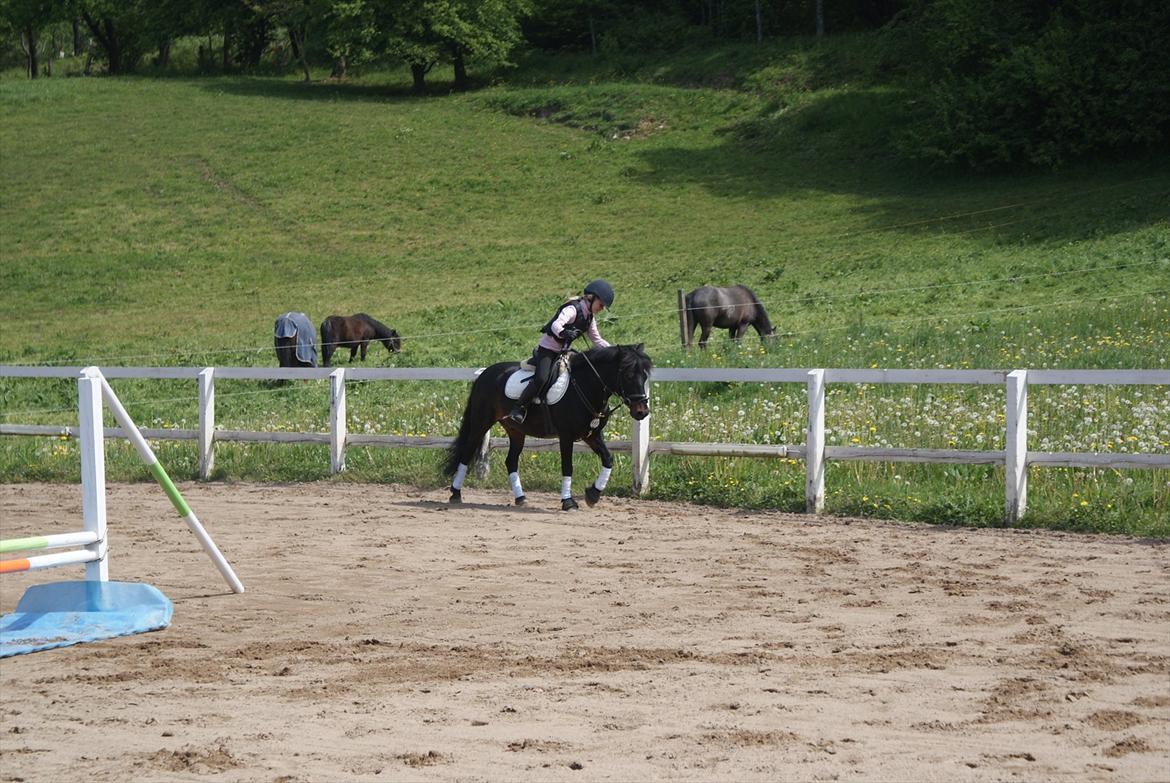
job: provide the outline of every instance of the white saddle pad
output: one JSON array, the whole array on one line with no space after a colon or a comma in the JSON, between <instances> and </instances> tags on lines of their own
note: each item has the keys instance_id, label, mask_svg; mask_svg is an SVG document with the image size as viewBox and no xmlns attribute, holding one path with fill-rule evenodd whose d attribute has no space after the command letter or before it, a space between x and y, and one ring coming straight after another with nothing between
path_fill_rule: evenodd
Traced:
<instances>
[{"instance_id":1,"label":"white saddle pad","mask_svg":"<svg viewBox=\"0 0 1170 783\"><path fill-rule=\"evenodd\" d=\"M534 375L534 371L526 370L522 364L520 369L510 375L505 384L505 394L509 399L518 400L524 388ZM566 392L570 378L570 373L566 370L559 374L549 389L546 396L548 404L554 404L560 401ZM534 402L539 402L541 398L537 398Z\"/></svg>"}]
</instances>

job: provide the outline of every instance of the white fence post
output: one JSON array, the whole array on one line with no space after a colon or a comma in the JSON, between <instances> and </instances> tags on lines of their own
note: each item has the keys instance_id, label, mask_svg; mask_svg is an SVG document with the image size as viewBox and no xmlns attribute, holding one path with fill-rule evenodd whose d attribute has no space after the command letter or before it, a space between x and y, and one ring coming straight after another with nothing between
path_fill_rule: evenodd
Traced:
<instances>
[{"instance_id":1,"label":"white fence post","mask_svg":"<svg viewBox=\"0 0 1170 783\"><path fill-rule=\"evenodd\" d=\"M339 368L330 373L330 398L331 402L330 419L331 473L336 474L344 470L345 466L345 447L347 432L344 368Z\"/></svg>"},{"instance_id":2,"label":"white fence post","mask_svg":"<svg viewBox=\"0 0 1170 783\"><path fill-rule=\"evenodd\" d=\"M1008 524L1018 521L1025 514L1027 494L1027 370L1014 370L1006 376L1006 427L1005 450L1005 514Z\"/></svg>"},{"instance_id":3,"label":"white fence post","mask_svg":"<svg viewBox=\"0 0 1170 783\"><path fill-rule=\"evenodd\" d=\"M215 414L214 369L209 367L200 371L197 381L198 385L199 424L198 438L199 462L199 479L205 481L209 480L214 467L214 428Z\"/></svg>"},{"instance_id":4,"label":"white fence post","mask_svg":"<svg viewBox=\"0 0 1170 783\"><path fill-rule=\"evenodd\" d=\"M824 471L825 432L825 369L809 370L807 383L808 405L808 423L806 433L806 512L816 514L823 513L824 507L825 476Z\"/></svg>"},{"instance_id":5,"label":"white fence post","mask_svg":"<svg viewBox=\"0 0 1170 783\"><path fill-rule=\"evenodd\" d=\"M649 470L650 414L640 421L633 420L631 431L631 448L632 490L635 495L641 495L648 491L650 478ZM643 390L649 402L650 385L648 380Z\"/></svg>"},{"instance_id":6,"label":"white fence post","mask_svg":"<svg viewBox=\"0 0 1170 783\"><path fill-rule=\"evenodd\" d=\"M108 581L108 568L106 532L107 522L105 489L103 411L101 379L95 368L86 368L78 381L79 421L79 438L81 469L83 526L85 531L95 533L98 539L84 548L97 555L98 559L86 563L86 579L93 581Z\"/></svg>"}]
</instances>

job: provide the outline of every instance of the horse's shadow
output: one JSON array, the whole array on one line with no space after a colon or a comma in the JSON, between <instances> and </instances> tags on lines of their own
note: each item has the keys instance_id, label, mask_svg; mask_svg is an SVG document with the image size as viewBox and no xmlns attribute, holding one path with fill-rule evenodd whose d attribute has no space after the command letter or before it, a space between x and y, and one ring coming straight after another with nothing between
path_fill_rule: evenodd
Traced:
<instances>
[{"instance_id":1,"label":"horse's shadow","mask_svg":"<svg viewBox=\"0 0 1170 783\"><path fill-rule=\"evenodd\" d=\"M415 508L431 511L457 511L461 509L516 513L548 515L557 515L562 513L557 509L537 507L529 504L518 506L510 503L500 504L465 502L454 504L444 501L415 500L411 501L394 501L391 505Z\"/></svg>"}]
</instances>

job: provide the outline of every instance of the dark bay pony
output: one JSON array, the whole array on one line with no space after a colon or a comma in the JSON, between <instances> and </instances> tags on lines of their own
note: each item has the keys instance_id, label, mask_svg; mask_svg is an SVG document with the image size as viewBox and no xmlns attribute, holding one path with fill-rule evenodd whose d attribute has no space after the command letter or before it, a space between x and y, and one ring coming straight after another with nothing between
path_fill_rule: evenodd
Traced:
<instances>
[{"instance_id":1,"label":"dark bay pony","mask_svg":"<svg viewBox=\"0 0 1170 783\"><path fill-rule=\"evenodd\" d=\"M360 350L361 361L366 359L368 342L379 339L391 354L401 350L401 339L398 333L365 313L359 313L352 316L331 315L322 322L320 329L323 354L323 366L328 367L335 350L346 347L350 349L350 362Z\"/></svg>"},{"instance_id":2,"label":"dark bay pony","mask_svg":"<svg viewBox=\"0 0 1170 783\"><path fill-rule=\"evenodd\" d=\"M452 477L450 503L460 503L464 475L477 456L482 439L495 422L502 423L510 442L506 464L516 505L523 505L525 499L518 475L519 458L527 436L559 439L562 477L562 511L579 508L570 491L574 441L582 440L599 456L602 467L598 478L585 492L585 500L591 507L599 500L608 480L613 463L611 454L604 441L603 430L611 413L624 403L636 421L649 415L649 402L646 392L652 361L639 344L610 346L572 354L569 360L571 379L563 397L552 405L532 404L523 424L515 424L507 416L514 402L503 394L507 378L518 369L518 362L498 363L486 368L473 383L457 438L449 450L443 473ZM609 401L613 395L621 401L610 408Z\"/></svg>"},{"instance_id":3,"label":"dark bay pony","mask_svg":"<svg viewBox=\"0 0 1170 783\"><path fill-rule=\"evenodd\" d=\"M699 344L704 349L713 326L728 329L731 338L738 341L744 334L748 326L753 326L762 339L774 335L774 330L763 306L750 288L741 285L726 287L705 286L695 289L686 296L687 320L687 331L692 341L696 325L702 328Z\"/></svg>"}]
</instances>

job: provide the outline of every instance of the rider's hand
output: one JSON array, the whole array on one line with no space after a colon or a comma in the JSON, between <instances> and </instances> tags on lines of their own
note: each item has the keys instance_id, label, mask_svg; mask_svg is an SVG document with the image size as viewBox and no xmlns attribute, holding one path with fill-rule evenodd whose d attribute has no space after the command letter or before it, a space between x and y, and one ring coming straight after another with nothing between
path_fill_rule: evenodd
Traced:
<instances>
[{"instance_id":1,"label":"rider's hand","mask_svg":"<svg viewBox=\"0 0 1170 783\"><path fill-rule=\"evenodd\" d=\"M560 340L567 342L571 342L581 335L581 331L577 329L569 327L562 328Z\"/></svg>"}]
</instances>

